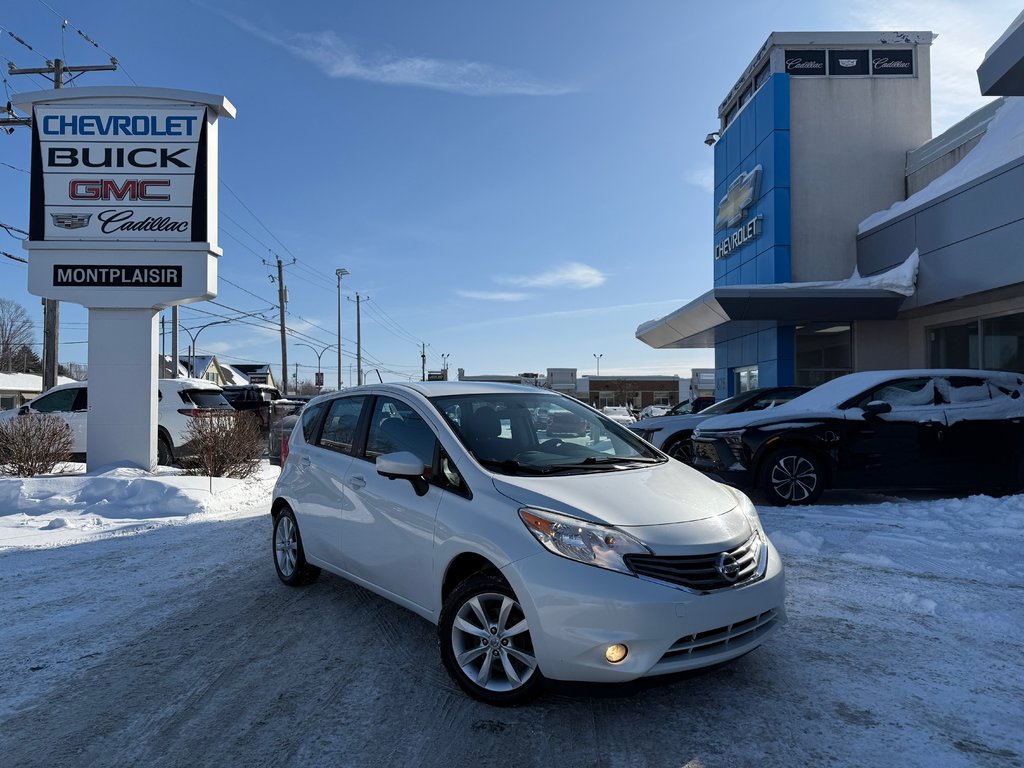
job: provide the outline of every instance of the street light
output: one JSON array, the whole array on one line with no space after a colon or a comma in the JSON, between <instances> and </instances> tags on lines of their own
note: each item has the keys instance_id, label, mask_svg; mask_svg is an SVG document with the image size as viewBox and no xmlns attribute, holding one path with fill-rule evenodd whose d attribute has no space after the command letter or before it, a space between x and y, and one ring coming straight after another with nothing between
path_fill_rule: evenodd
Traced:
<instances>
[{"instance_id":1,"label":"street light","mask_svg":"<svg viewBox=\"0 0 1024 768\"><path fill-rule=\"evenodd\" d=\"M337 372L337 389L340 391L342 387L342 344L341 325L342 321L341 314L341 285L342 277L350 274L345 268L338 268L336 271L337 282L338 316L337 341L337 351L338 365Z\"/></svg>"},{"instance_id":2,"label":"street light","mask_svg":"<svg viewBox=\"0 0 1024 768\"><path fill-rule=\"evenodd\" d=\"M319 381L321 370L321 357L326 351L337 345L329 345L321 350L320 351L308 344L299 342L294 344L294 346L305 346L313 350L317 357L318 362L317 369L317 378ZM318 385L318 389L322 389L322 385ZM296 387L297 389L297 382Z\"/></svg>"},{"instance_id":3,"label":"street light","mask_svg":"<svg viewBox=\"0 0 1024 768\"><path fill-rule=\"evenodd\" d=\"M260 319L267 320L262 314L256 313L246 313L237 317L214 321L199 327L194 334L188 329L183 326L179 329L186 332L192 342L190 358L189 359L189 367L191 375L195 378L195 370L196 342L200 333L205 329L214 325L234 322L246 317L257 317Z\"/></svg>"},{"instance_id":4,"label":"street light","mask_svg":"<svg viewBox=\"0 0 1024 768\"><path fill-rule=\"evenodd\" d=\"M597 371L596 375L599 376L600 374L600 360L603 356L603 354L599 354L595 353L592 355L594 356L596 361L597 361Z\"/></svg>"}]
</instances>

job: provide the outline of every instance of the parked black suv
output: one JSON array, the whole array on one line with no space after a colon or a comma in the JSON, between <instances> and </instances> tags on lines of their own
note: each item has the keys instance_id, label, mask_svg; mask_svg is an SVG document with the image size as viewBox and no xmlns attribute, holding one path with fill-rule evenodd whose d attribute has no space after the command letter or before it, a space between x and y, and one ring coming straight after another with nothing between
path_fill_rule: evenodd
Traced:
<instances>
[{"instance_id":1,"label":"parked black suv","mask_svg":"<svg viewBox=\"0 0 1024 768\"><path fill-rule=\"evenodd\" d=\"M765 411L730 414L707 419L693 432L694 466L737 486L761 489L774 504L812 504L826 488L887 490L898 489L936 489L966 491L1018 491L1024 478L1024 378L1021 374L972 370L867 371L840 377L786 403Z\"/></svg>"},{"instance_id":2,"label":"parked black suv","mask_svg":"<svg viewBox=\"0 0 1024 768\"><path fill-rule=\"evenodd\" d=\"M250 411L258 418L264 434L268 431L272 420L271 405L274 401L281 399L281 394L277 389L266 385L247 384L249 385L231 385L223 387L224 396L236 411Z\"/></svg>"}]
</instances>

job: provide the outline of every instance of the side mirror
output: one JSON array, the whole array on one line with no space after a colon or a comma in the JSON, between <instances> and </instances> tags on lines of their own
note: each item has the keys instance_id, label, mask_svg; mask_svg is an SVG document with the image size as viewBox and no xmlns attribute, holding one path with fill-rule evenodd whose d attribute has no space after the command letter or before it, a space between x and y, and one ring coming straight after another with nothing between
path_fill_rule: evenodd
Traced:
<instances>
[{"instance_id":1,"label":"side mirror","mask_svg":"<svg viewBox=\"0 0 1024 768\"><path fill-rule=\"evenodd\" d=\"M865 416L879 416L879 415L891 412L892 408L891 404L881 401L871 401L864 406L863 409Z\"/></svg>"},{"instance_id":2,"label":"side mirror","mask_svg":"<svg viewBox=\"0 0 1024 768\"><path fill-rule=\"evenodd\" d=\"M27 415L30 413L30 409L28 405L22 405L18 410L18 415Z\"/></svg>"},{"instance_id":3,"label":"side mirror","mask_svg":"<svg viewBox=\"0 0 1024 768\"><path fill-rule=\"evenodd\" d=\"M417 495L422 496L426 494L428 489L428 484L423 476L425 467L424 463L412 453L407 451L402 451L378 456L376 460L376 466L378 474L389 479L406 479L410 481Z\"/></svg>"}]
</instances>

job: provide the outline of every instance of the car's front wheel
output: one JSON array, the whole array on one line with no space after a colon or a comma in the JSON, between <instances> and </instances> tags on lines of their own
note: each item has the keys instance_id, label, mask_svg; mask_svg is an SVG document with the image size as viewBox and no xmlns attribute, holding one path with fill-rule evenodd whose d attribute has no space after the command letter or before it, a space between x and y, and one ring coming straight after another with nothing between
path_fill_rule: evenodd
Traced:
<instances>
[{"instance_id":1,"label":"car's front wheel","mask_svg":"<svg viewBox=\"0 0 1024 768\"><path fill-rule=\"evenodd\" d=\"M823 463L815 454L798 447L787 447L775 451L767 457L763 465L762 488L769 502L778 506L791 504L798 505L813 504L819 499L824 489L825 476Z\"/></svg>"},{"instance_id":2,"label":"car's front wheel","mask_svg":"<svg viewBox=\"0 0 1024 768\"><path fill-rule=\"evenodd\" d=\"M274 519L272 542L275 568L281 581L289 586L301 586L315 581L320 573L320 568L309 565L305 559L300 533L292 510L286 507L278 512Z\"/></svg>"},{"instance_id":3,"label":"car's front wheel","mask_svg":"<svg viewBox=\"0 0 1024 768\"><path fill-rule=\"evenodd\" d=\"M445 601L438 626L441 654L445 667L461 688L474 698L493 705L511 705L524 703L539 694L543 679L537 663L528 624L521 605L507 582L496 576L478 574L461 583Z\"/></svg>"},{"instance_id":4,"label":"car's front wheel","mask_svg":"<svg viewBox=\"0 0 1024 768\"><path fill-rule=\"evenodd\" d=\"M693 447L690 433L684 433L684 434L674 437L668 442L663 450L667 454L671 457L692 466L694 457Z\"/></svg>"}]
</instances>

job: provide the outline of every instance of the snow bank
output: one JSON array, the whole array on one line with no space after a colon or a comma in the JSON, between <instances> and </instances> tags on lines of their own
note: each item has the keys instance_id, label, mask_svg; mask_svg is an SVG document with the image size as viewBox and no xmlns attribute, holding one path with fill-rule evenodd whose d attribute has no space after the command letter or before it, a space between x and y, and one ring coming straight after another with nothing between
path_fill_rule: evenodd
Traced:
<instances>
[{"instance_id":1,"label":"snow bank","mask_svg":"<svg viewBox=\"0 0 1024 768\"><path fill-rule=\"evenodd\" d=\"M92 473L71 473L28 478L0 478L0 550L10 547L51 547L148 530L154 527L221 515L267 500L269 513L269 497L280 470L265 463L256 477L245 480L184 476L177 470L160 468L157 474L131 468L113 468Z\"/></svg>"}]
</instances>

